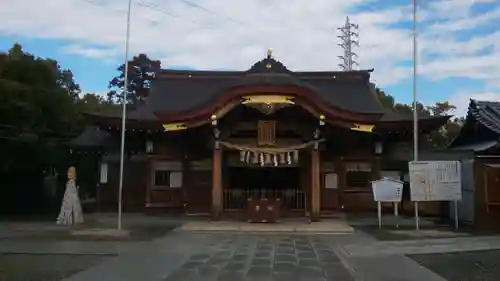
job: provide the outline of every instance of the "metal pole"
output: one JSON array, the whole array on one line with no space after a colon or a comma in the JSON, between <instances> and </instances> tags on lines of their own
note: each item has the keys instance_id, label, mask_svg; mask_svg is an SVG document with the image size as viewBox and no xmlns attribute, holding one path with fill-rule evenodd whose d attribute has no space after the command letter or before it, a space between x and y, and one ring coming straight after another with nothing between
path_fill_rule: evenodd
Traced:
<instances>
[{"instance_id":1,"label":"metal pole","mask_svg":"<svg viewBox=\"0 0 500 281\"><path fill-rule=\"evenodd\" d=\"M128 0L128 7L126 29L125 57L124 62L124 85L122 101L122 115L121 138L120 161L120 174L119 183L118 206L118 230L122 230L122 197L123 189L124 167L125 145L126 114L126 107L128 92L128 58L129 48L130 32L131 10L131 6L132 0Z\"/></svg>"},{"instance_id":2,"label":"metal pole","mask_svg":"<svg viewBox=\"0 0 500 281\"><path fill-rule=\"evenodd\" d=\"M417 104L418 106L417 99L417 62L418 58L417 53L418 55L417 34L417 0L413 0L413 127L414 157L414 161L418 161L418 111ZM418 205L418 201L415 201L414 205L415 209L415 218L416 230L419 231L419 220Z\"/></svg>"},{"instance_id":3,"label":"metal pole","mask_svg":"<svg viewBox=\"0 0 500 281\"><path fill-rule=\"evenodd\" d=\"M379 229L383 228L382 227L382 212L381 203L379 200L377 203L377 207L378 223Z\"/></svg>"}]
</instances>

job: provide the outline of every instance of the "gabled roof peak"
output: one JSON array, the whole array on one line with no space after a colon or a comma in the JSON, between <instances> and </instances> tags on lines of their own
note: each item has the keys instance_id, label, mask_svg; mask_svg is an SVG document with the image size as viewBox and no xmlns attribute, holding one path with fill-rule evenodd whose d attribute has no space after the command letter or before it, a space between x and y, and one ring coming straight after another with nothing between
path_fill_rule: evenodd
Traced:
<instances>
[{"instance_id":1,"label":"gabled roof peak","mask_svg":"<svg viewBox=\"0 0 500 281\"><path fill-rule=\"evenodd\" d=\"M248 73L283 73L290 74L293 73L289 70L287 68L284 64L274 58L272 54L272 49L267 50L267 56L262 60L255 63L247 72Z\"/></svg>"}]
</instances>

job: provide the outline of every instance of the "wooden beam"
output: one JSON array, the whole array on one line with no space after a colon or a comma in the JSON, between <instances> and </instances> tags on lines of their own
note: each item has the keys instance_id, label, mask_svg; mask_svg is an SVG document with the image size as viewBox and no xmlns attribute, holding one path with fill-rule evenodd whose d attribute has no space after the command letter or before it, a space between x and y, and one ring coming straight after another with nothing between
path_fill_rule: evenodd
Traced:
<instances>
[{"instance_id":1,"label":"wooden beam","mask_svg":"<svg viewBox=\"0 0 500 281\"><path fill-rule=\"evenodd\" d=\"M222 150L215 148L213 151L212 179L212 215L214 219L219 219L222 212L222 156L221 158Z\"/></svg>"},{"instance_id":2,"label":"wooden beam","mask_svg":"<svg viewBox=\"0 0 500 281\"><path fill-rule=\"evenodd\" d=\"M321 210L320 201L321 196L320 181L320 156L318 150L312 150L311 155L311 221L316 222L314 221L319 221L320 215L320 208Z\"/></svg>"}]
</instances>

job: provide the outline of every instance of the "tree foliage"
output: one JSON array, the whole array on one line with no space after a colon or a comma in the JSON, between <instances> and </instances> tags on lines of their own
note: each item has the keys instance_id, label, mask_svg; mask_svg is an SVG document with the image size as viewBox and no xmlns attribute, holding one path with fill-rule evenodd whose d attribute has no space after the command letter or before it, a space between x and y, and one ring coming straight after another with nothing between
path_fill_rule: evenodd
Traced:
<instances>
[{"instance_id":1,"label":"tree foliage","mask_svg":"<svg viewBox=\"0 0 500 281\"><path fill-rule=\"evenodd\" d=\"M453 117L439 130L431 133L429 137L430 144L435 147L444 147L456 137L460 131L464 121L464 117ZM417 111L419 116L445 116L452 115L456 107L447 101L442 102L437 102L431 105L425 106L421 103L417 103ZM413 110L414 106L406 104L396 103L394 97L377 88L376 90L378 95L379 100L384 107L402 114L413 114Z\"/></svg>"},{"instance_id":2,"label":"tree foliage","mask_svg":"<svg viewBox=\"0 0 500 281\"><path fill-rule=\"evenodd\" d=\"M148 96L151 86L151 82L155 74L161 67L161 62L158 60L152 60L145 54L140 54L133 57L133 59L128 62L128 85L127 102L135 105L136 104L142 102ZM125 82L125 64L121 64L116 70L120 73L110 81L108 87L111 90L108 94L108 102L115 103L121 103L122 101L123 94L122 94Z\"/></svg>"},{"instance_id":3,"label":"tree foliage","mask_svg":"<svg viewBox=\"0 0 500 281\"><path fill-rule=\"evenodd\" d=\"M0 171L10 171L28 169L36 169L57 162L57 156L62 144L69 140L79 133L83 126L80 116L80 111L89 110L100 105L101 100L98 96L85 95L83 101L79 96L81 92L80 87L75 81L71 70L61 68L57 61L50 59L37 57L24 51L21 45L15 44L6 52L0 53L0 153L2 157L0 161ZM96 103L84 102L93 99L98 99Z\"/></svg>"}]
</instances>

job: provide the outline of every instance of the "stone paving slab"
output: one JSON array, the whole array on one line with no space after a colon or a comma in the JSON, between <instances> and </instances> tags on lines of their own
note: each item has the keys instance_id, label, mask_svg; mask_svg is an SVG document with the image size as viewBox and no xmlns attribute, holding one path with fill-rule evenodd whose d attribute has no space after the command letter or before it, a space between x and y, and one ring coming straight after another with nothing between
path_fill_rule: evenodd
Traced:
<instances>
[{"instance_id":1,"label":"stone paving slab","mask_svg":"<svg viewBox=\"0 0 500 281\"><path fill-rule=\"evenodd\" d=\"M420 240L398 241L387 241L370 244L362 244L344 245L343 247L348 255L360 257L379 256L392 255L423 254L455 252L494 249L500 249L500 236L492 236L490 237L476 237L458 238L436 239Z\"/></svg>"},{"instance_id":2,"label":"stone paving slab","mask_svg":"<svg viewBox=\"0 0 500 281\"><path fill-rule=\"evenodd\" d=\"M393 255L391 256L382 256L374 258L373 257L351 258L349 260L350 265L355 269L355 276L356 280L373 281L447 281L447 280L430 270L422 266L405 256L397 255Z\"/></svg>"},{"instance_id":3,"label":"stone paving slab","mask_svg":"<svg viewBox=\"0 0 500 281\"><path fill-rule=\"evenodd\" d=\"M265 223L252 223L233 221L189 221L184 223L183 225L176 229L176 231L199 232L225 232L229 231L236 232L281 232L288 233L292 232L299 233L329 234L338 233L353 233L354 229L345 220L339 219L330 219L317 222L308 223L302 222Z\"/></svg>"}]
</instances>

